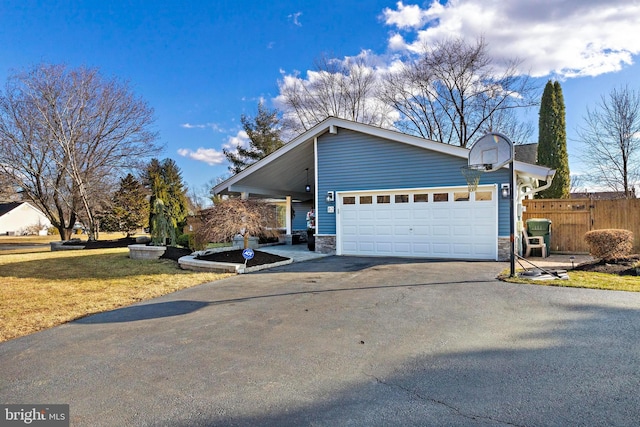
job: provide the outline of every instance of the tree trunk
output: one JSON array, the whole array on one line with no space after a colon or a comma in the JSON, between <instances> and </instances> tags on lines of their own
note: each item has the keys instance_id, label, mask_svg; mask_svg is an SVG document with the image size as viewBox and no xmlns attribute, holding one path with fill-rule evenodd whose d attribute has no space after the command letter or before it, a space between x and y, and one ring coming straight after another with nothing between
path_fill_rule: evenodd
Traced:
<instances>
[{"instance_id":1,"label":"tree trunk","mask_svg":"<svg viewBox=\"0 0 640 427\"><path fill-rule=\"evenodd\" d=\"M73 233L73 228L66 228L63 226L59 226L61 227L57 227L59 233L62 241L66 241L70 239Z\"/></svg>"},{"instance_id":2,"label":"tree trunk","mask_svg":"<svg viewBox=\"0 0 640 427\"><path fill-rule=\"evenodd\" d=\"M249 247L249 233L245 233L243 236L244 242L244 249L250 248Z\"/></svg>"}]
</instances>

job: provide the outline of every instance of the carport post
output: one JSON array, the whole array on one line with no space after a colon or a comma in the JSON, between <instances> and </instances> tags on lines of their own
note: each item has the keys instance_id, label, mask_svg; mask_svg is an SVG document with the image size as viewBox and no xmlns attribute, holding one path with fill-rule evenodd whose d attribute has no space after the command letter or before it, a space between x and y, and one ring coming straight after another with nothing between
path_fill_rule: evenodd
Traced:
<instances>
[{"instance_id":1,"label":"carport post","mask_svg":"<svg viewBox=\"0 0 640 427\"><path fill-rule=\"evenodd\" d=\"M511 194L510 197L510 277L515 277L515 214L514 210L515 208L515 204L516 190L514 186L514 162L513 151L514 149L512 145L512 159L510 162L510 167L509 169L510 173L509 182Z\"/></svg>"},{"instance_id":2,"label":"carport post","mask_svg":"<svg viewBox=\"0 0 640 427\"><path fill-rule=\"evenodd\" d=\"M287 241L289 242L290 237L292 233L292 224L291 217L292 203L291 196L287 194L286 199L286 210L285 214L286 218L285 217L286 231L286 235L288 239Z\"/></svg>"}]
</instances>

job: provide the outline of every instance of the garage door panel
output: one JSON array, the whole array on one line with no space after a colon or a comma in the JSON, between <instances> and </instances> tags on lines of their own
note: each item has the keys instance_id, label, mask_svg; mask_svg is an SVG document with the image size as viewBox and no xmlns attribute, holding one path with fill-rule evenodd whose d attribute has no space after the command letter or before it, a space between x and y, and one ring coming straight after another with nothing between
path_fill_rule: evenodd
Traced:
<instances>
[{"instance_id":1,"label":"garage door panel","mask_svg":"<svg viewBox=\"0 0 640 427\"><path fill-rule=\"evenodd\" d=\"M346 223L357 220L358 218L358 212L355 210L351 210L343 209L342 212L342 220Z\"/></svg>"},{"instance_id":2,"label":"garage door panel","mask_svg":"<svg viewBox=\"0 0 640 427\"><path fill-rule=\"evenodd\" d=\"M474 249L474 253L475 252L479 254L483 254L489 256L489 255L493 255L494 250L493 245L487 244L475 244L473 245Z\"/></svg>"},{"instance_id":3,"label":"garage door panel","mask_svg":"<svg viewBox=\"0 0 640 427\"><path fill-rule=\"evenodd\" d=\"M411 244L409 243L395 243L393 246L393 252L396 254L400 254L411 255Z\"/></svg>"},{"instance_id":4,"label":"garage door panel","mask_svg":"<svg viewBox=\"0 0 640 427\"><path fill-rule=\"evenodd\" d=\"M471 256L472 252L472 245L470 244L453 244L452 247L452 251L454 256L466 257Z\"/></svg>"},{"instance_id":5,"label":"garage door panel","mask_svg":"<svg viewBox=\"0 0 640 427\"><path fill-rule=\"evenodd\" d=\"M393 211L393 217L395 221L397 221L410 220L412 216L411 214L412 214L411 210L407 209L403 209L399 208L399 209Z\"/></svg>"},{"instance_id":6,"label":"garage door panel","mask_svg":"<svg viewBox=\"0 0 640 427\"><path fill-rule=\"evenodd\" d=\"M431 217L431 211L426 203L416 203L413 205L415 208L413 211L413 218L418 221L425 220L429 220Z\"/></svg>"},{"instance_id":7,"label":"garage door panel","mask_svg":"<svg viewBox=\"0 0 640 427\"><path fill-rule=\"evenodd\" d=\"M469 207L465 208L455 207L457 208L452 209L450 219L452 219L458 221L469 221L472 216L472 209L468 208Z\"/></svg>"},{"instance_id":8,"label":"garage door panel","mask_svg":"<svg viewBox=\"0 0 640 427\"><path fill-rule=\"evenodd\" d=\"M432 252L429 244L423 243L414 243L412 246L414 256L423 256L425 257L432 256Z\"/></svg>"},{"instance_id":9,"label":"garage door panel","mask_svg":"<svg viewBox=\"0 0 640 427\"><path fill-rule=\"evenodd\" d=\"M477 226L478 227L473 227L473 232L472 236L474 237L483 238L495 237L495 233L493 229L489 227Z\"/></svg>"},{"instance_id":10,"label":"garage door panel","mask_svg":"<svg viewBox=\"0 0 640 427\"><path fill-rule=\"evenodd\" d=\"M432 211L432 219L437 220L447 220L451 218L451 215L450 208L443 207L437 208L439 207L435 207Z\"/></svg>"},{"instance_id":11,"label":"garage door panel","mask_svg":"<svg viewBox=\"0 0 640 427\"><path fill-rule=\"evenodd\" d=\"M385 254L392 254L392 243L390 242L377 242L375 246L377 252L379 252Z\"/></svg>"},{"instance_id":12,"label":"garage door panel","mask_svg":"<svg viewBox=\"0 0 640 427\"><path fill-rule=\"evenodd\" d=\"M477 209L473 211L473 216L474 220L479 221L488 220L492 220L495 216L495 210L483 208L481 209Z\"/></svg>"},{"instance_id":13,"label":"garage door panel","mask_svg":"<svg viewBox=\"0 0 640 427\"><path fill-rule=\"evenodd\" d=\"M420 236L425 236L429 234L430 234L430 226L424 225L413 226L413 235Z\"/></svg>"},{"instance_id":14,"label":"garage door panel","mask_svg":"<svg viewBox=\"0 0 640 427\"><path fill-rule=\"evenodd\" d=\"M372 204L359 204L338 206L340 215L339 238L341 253L353 255L386 255L446 258L495 259L497 255L497 198L492 188L493 196L490 201L454 200L454 189L421 189L419 190L388 191L360 193L348 193L359 201L361 195L373 200ZM448 199L438 194L438 199L447 201L434 201L435 193L448 193ZM422 194L418 202L414 202L414 194ZM390 203L376 203L380 200L390 200ZM410 194L408 198L395 196ZM428 202L424 194L429 193ZM386 196L383 199L376 196Z\"/></svg>"},{"instance_id":15,"label":"garage door panel","mask_svg":"<svg viewBox=\"0 0 640 427\"><path fill-rule=\"evenodd\" d=\"M375 215L375 219L378 220L391 220L393 216L392 210L388 209L381 209L376 211Z\"/></svg>"},{"instance_id":16,"label":"garage door panel","mask_svg":"<svg viewBox=\"0 0 640 427\"><path fill-rule=\"evenodd\" d=\"M408 236L412 234L412 230L409 227L405 226L394 226L393 229L393 234L397 236Z\"/></svg>"},{"instance_id":17,"label":"garage door panel","mask_svg":"<svg viewBox=\"0 0 640 427\"><path fill-rule=\"evenodd\" d=\"M450 236L451 232L451 230L449 226L440 225L432 227L433 232L433 236Z\"/></svg>"},{"instance_id":18,"label":"garage door panel","mask_svg":"<svg viewBox=\"0 0 640 427\"><path fill-rule=\"evenodd\" d=\"M472 228L470 225L466 225L462 226L460 225L456 225L451 227L452 232L452 236L459 236L470 237L473 235L472 232Z\"/></svg>"},{"instance_id":19,"label":"garage door panel","mask_svg":"<svg viewBox=\"0 0 640 427\"><path fill-rule=\"evenodd\" d=\"M376 229L376 234L382 236L390 236L394 235L394 230L392 226L390 225L381 225L383 226L378 226L374 229Z\"/></svg>"},{"instance_id":20,"label":"garage door panel","mask_svg":"<svg viewBox=\"0 0 640 427\"><path fill-rule=\"evenodd\" d=\"M436 256L446 257L450 255L451 253L451 249L449 244L435 243L432 246L433 254Z\"/></svg>"},{"instance_id":21,"label":"garage door panel","mask_svg":"<svg viewBox=\"0 0 640 427\"><path fill-rule=\"evenodd\" d=\"M358 227L355 225L351 226L347 225L342 228L342 234L345 236L357 236L358 234Z\"/></svg>"},{"instance_id":22,"label":"garage door panel","mask_svg":"<svg viewBox=\"0 0 640 427\"><path fill-rule=\"evenodd\" d=\"M360 252L367 253L374 253L374 249L375 245L374 242L370 242L362 241L357 246L357 247Z\"/></svg>"}]
</instances>

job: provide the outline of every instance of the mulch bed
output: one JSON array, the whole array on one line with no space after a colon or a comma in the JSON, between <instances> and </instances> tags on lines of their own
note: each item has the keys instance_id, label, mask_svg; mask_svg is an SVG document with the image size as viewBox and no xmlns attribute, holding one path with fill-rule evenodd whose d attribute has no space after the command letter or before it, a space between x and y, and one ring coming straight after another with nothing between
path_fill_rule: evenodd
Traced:
<instances>
[{"instance_id":1,"label":"mulch bed","mask_svg":"<svg viewBox=\"0 0 640 427\"><path fill-rule=\"evenodd\" d=\"M214 253L203 256L198 256L195 258L199 260L232 263L244 263L245 259L242 255L242 249L234 250ZM258 250L254 250L254 258L247 261L247 267L273 263L287 260L288 258L264 252Z\"/></svg>"},{"instance_id":2,"label":"mulch bed","mask_svg":"<svg viewBox=\"0 0 640 427\"><path fill-rule=\"evenodd\" d=\"M136 239L132 237L126 238L111 240L106 240L88 241L84 243L85 247L84 249L100 249L113 248L126 247L129 245L136 244Z\"/></svg>"},{"instance_id":3,"label":"mulch bed","mask_svg":"<svg viewBox=\"0 0 640 427\"><path fill-rule=\"evenodd\" d=\"M187 248L176 247L172 246L168 246L164 254L159 258L164 259L169 259L174 261L178 261L178 259L184 256L190 255L193 252Z\"/></svg>"},{"instance_id":4,"label":"mulch bed","mask_svg":"<svg viewBox=\"0 0 640 427\"><path fill-rule=\"evenodd\" d=\"M598 272L619 275L627 275L638 276L640 268L637 269L633 266L640 262L640 254L634 254L626 257L607 261L599 260L583 263L575 267L576 272L577 271Z\"/></svg>"},{"instance_id":5,"label":"mulch bed","mask_svg":"<svg viewBox=\"0 0 640 427\"><path fill-rule=\"evenodd\" d=\"M242 255L242 249L214 253L204 256L198 256L196 259L208 261L234 263L244 263L245 259ZM84 249L92 249L111 248L126 247L137 242L134 237L111 240L102 240L82 242L80 244L85 246ZM289 259L287 258L256 250L254 250L254 258L246 262L248 267L273 263ZM179 258L189 255L193 252L187 248L168 246L165 252L160 258L163 259L169 259L177 262ZM78 245L78 242L65 242L65 244L72 244Z\"/></svg>"}]
</instances>

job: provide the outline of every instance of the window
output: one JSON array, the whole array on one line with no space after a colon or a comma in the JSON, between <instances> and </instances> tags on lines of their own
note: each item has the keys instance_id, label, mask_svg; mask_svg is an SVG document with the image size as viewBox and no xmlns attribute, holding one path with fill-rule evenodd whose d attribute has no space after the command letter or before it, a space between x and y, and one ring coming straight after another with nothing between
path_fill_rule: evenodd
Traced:
<instances>
[{"instance_id":1,"label":"window","mask_svg":"<svg viewBox=\"0 0 640 427\"><path fill-rule=\"evenodd\" d=\"M380 204L389 204L390 202L390 195L378 195L377 198L377 203Z\"/></svg>"},{"instance_id":2,"label":"window","mask_svg":"<svg viewBox=\"0 0 640 427\"><path fill-rule=\"evenodd\" d=\"M428 194L414 194L414 203L424 203L428 202Z\"/></svg>"},{"instance_id":3,"label":"window","mask_svg":"<svg viewBox=\"0 0 640 427\"><path fill-rule=\"evenodd\" d=\"M469 192L454 192L454 201L468 201L470 200L470 196Z\"/></svg>"},{"instance_id":4,"label":"window","mask_svg":"<svg viewBox=\"0 0 640 427\"><path fill-rule=\"evenodd\" d=\"M361 196L360 195L359 202L361 205L368 204L372 204L372 196Z\"/></svg>"},{"instance_id":5,"label":"window","mask_svg":"<svg viewBox=\"0 0 640 427\"><path fill-rule=\"evenodd\" d=\"M436 202L447 202L449 199L449 194L447 193L434 193L433 197L433 201Z\"/></svg>"},{"instance_id":6,"label":"window","mask_svg":"<svg viewBox=\"0 0 640 427\"><path fill-rule=\"evenodd\" d=\"M492 192L488 191L476 191L475 194L475 200L478 201L491 201L492 199Z\"/></svg>"},{"instance_id":7,"label":"window","mask_svg":"<svg viewBox=\"0 0 640 427\"><path fill-rule=\"evenodd\" d=\"M343 204L346 205L355 205L356 200L355 196L345 196L347 197L343 197Z\"/></svg>"},{"instance_id":8,"label":"window","mask_svg":"<svg viewBox=\"0 0 640 427\"><path fill-rule=\"evenodd\" d=\"M409 196L408 194L406 195L395 195L395 203L408 203L409 201Z\"/></svg>"}]
</instances>

